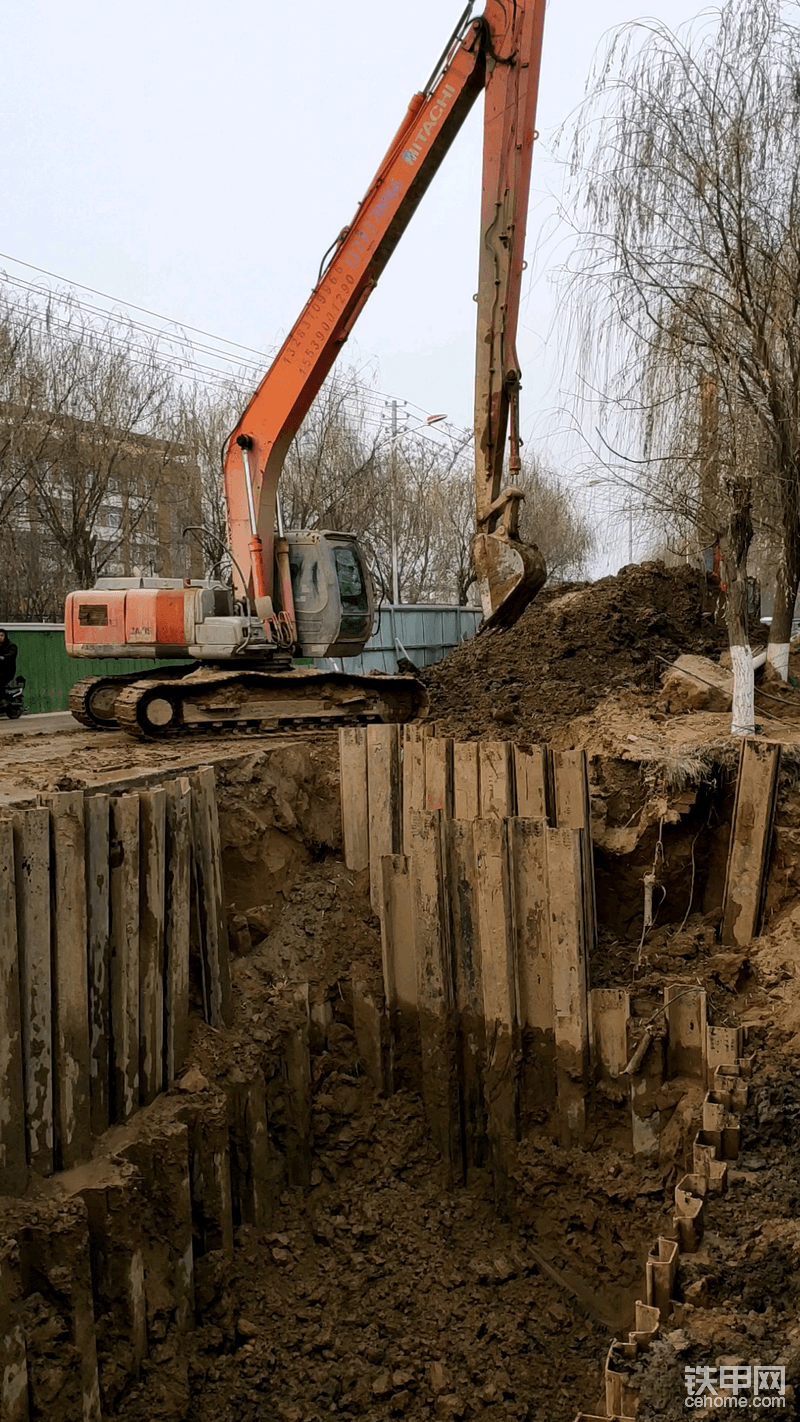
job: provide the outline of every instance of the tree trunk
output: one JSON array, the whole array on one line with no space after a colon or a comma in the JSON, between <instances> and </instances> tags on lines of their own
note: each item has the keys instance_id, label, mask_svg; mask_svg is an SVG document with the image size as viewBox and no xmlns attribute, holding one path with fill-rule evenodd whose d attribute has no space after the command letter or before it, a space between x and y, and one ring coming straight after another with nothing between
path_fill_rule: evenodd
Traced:
<instances>
[{"instance_id":1,"label":"tree trunk","mask_svg":"<svg viewBox=\"0 0 800 1422\"><path fill-rule=\"evenodd\" d=\"M747 557L753 534L749 480L735 480L729 486L732 511L727 531L719 538L727 586L727 623L734 681L731 734L737 736L751 736L755 734L754 673L752 653L749 643L747 612Z\"/></svg>"},{"instance_id":2,"label":"tree trunk","mask_svg":"<svg viewBox=\"0 0 800 1422\"><path fill-rule=\"evenodd\" d=\"M797 519L792 517L790 508L783 534L783 548L778 563L775 596L767 650L767 661L785 682L788 678L789 649L795 604L800 584L800 531Z\"/></svg>"},{"instance_id":3,"label":"tree trunk","mask_svg":"<svg viewBox=\"0 0 800 1422\"><path fill-rule=\"evenodd\" d=\"M795 600L797 593L797 578L791 579L782 559L777 572L775 595L767 649L767 662L784 682L788 679L789 648Z\"/></svg>"}]
</instances>

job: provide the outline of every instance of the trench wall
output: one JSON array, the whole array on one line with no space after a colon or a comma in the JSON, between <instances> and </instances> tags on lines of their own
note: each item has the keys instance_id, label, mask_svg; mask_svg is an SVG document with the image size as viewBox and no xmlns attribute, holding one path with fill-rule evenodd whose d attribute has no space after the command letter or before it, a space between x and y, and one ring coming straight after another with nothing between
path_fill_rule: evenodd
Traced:
<instances>
[{"instance_id":1,"label":"trench wall","mask_svg":"<svg viewBox=\"0 0 800 1422\"><path fill-rule=\"evenodd\" d=\"M648 1252L643 1287L629 1335L611 1341L603 1368L604 1417L581 1413L576 1422L622 1422L637 1415L643 1358L664 1326L680 1325L682 1305L675 1300L679 1257L699 1250L714 1197L726 1191L728 1166L740 1153L740 1124L752 1068L743 1028L709 1023L707 996L700 986L667 982L660 994L631 986L591 989L591 949L596 931L586 758L582 752L554 753L542 747L440 741L416 728L376 727L340 733L342 808L345 851L352 868L369 868L374 905L381 918L385 1013L354 980L354 1012L365 1058L386 1090L410 1084L421 1091L430 1129L454 1180L467 1178L473 1165L489 1166L500 1211L512 1208L516 1141L535 1123L548 1122L566 1144L581 1142L624 1121L627 1147L643 1161L678 1167L671 1235L657 1238ZM780 751L768 742L742 744L721 927L726 941L741 943L757 926L767 868Z\"/></svg>"},{"instance_id":2,"label":"trench wall","mask_svg":"<svg viewBox=\"0 0 800 1422\"><path fill-rule=\"evenodd\" d=\"M238 1070L218 1089L196 1070L186 1072L180 1084L95 1140L92 1161L54 1175L48 1197L0 1198L0 1417L3 1422L32 1422L47 1415L55 1422L103 1422L138 1377L144 1360L169 1337L172 1350L197 1323L226 1325L226 1280L237 1232L266 1227L284 1181L307 1186L311 1079L307 1026L297 1003L287 998L276 1045L276 1078L268 1083L263 1070L242 1048ZM289 1142L280 1156L267 1135L267 1111L282 1117Z\"/></svg>"},{"instance_id":3,"label":"trench wall","mask_svg":"<svg viewBox=\"0 0 800 1422\"><path fill-rule=\"evenodd\" d=\"M582 1142L590 1119L623 1129L635 1156L680 1158L700 1097L720 1065L741 1057L740 1034L709 1022L704 988L675 981L656 994L630 983L593 990L590 976L596 921L586 754L500 742L460 743L426 734L422 727L377 726L340 732L342 816L346 863L355 870L369 869L372 904L381 921L385 1014L354 982L354 1002L366 1037L372 1029L371 1057L381 1084L420 1089L435 1142L457 1180L473 1165L492 1164L499 1199L517 1138L533 1125L548 1122L566 1144ZM732 942L753 930L766 864L777 761L774 746L747 742L742 751L723 918Z\"/></svg>"},{"instance_id":4,"label":"trench wall","mask_svg":"<svg viewBox=\"0 0 800 1422\"><path fill-rule=\"evenodd\" d=\"M216 1026L230 1019L230 989L214 772L203 768L152 789L114 795L76 791L41 796L38 806L1 814L0 831L0 1194L23 1194L30 1169L43 1177L88 1160L95 1139L115 1123L123 1123L167 1087L182 1067L188 1046L190 959L196 961L203 1015Z\"/></svg>"},{"instance_id":5,"label":"trench wall","mask_svg":"<svg viewBox=\"0 0 800 1422\"><path fill-rule=\"evenodd\" d=\"M47 1415L64 1422L101 1422L138 1376L144 1359L163 1342L221 1315L236 1232L266 1227L281 1189L309 1187L312 1120L308 993L288 987L271 1000L269 1041L250 1042L230 1032L231 999L215 772L205 767L147 789L111 794L92 790L42 796L38 805L5 812L0 819L0 1420L26 1422ZM304 788L312 773L308 755L291 747L226 765L227 796L240 805L252 772L261 769L257 793L278 796L272 811L289 831L291 787L306 839L317 842L316 811L304 802ZM219 1086L196 1065L198 1057L214 1062L221 1051L228 1065Z\"/></svg>"},{"instance_id":6,"label":"trench wall","mask_svg":"<svg viewBox=\"0 0 800 1422\"><path fill-rule=\"evenodd\" d=\"M0 1414L5 1422L32 1422L47 1397L61 1396L64 1416L99 1422L158 1340L216 1316L237 1229L266 1226L283 1182L308 1187L313 1145L308 995L288 988L276 1006L281 1021L268 1052L237 1046L237 1068L218 1089L194 1067L175 1084L179 1052L169 1056L169 992L188 1023L190 963L206 1021L222 1027L230 1013L214 773L200 771L137 794L59 794L0 819L0 1003L9 1031L0 1033L0 1101L21 1101L22 1112L2 1112L3 1157L20 1172L0 1187L8 1195L22 1194L22 1171L56 1172L48 1197L0 1201ZM551 756L541 748L448 743L412 728L376 727L340 737L344 848L351 868L367 870L383 931L383 996L356 974L352 983L353 1022L362 1060L378 1087L418 1086L433 1135L456 1181L477 1164L491 1168L499 1208L507 1208L515 1142L531 1123L547 1122L568 1141L582 1139L586 1123L620 1126L637 1156L679 1161L674 1239L655 1241L634 1334L610 1350L605 1372L609 1415L633 1415L637 1355L670 1312L677 1253L697 1248L711 1196L725 1185L724 1163L738 1152L738 1119L749 1064L740 1029L710 1025L703 990L670 983L656 999L624 987L592 991L590 979L594 918L585 759L580 751ZM52 1125L36 1132L43 1162L32 1159L28 1082L50 1106ZM746 786L731 838L757 847L748 865L764 864L764 835L754 841ZM39 1053L26 1053L24 1022L44 1007ZM93 1025L108 1013L108 1066ZM169 984L179 961L181 990Z\"/></svg>"}]
</instances>

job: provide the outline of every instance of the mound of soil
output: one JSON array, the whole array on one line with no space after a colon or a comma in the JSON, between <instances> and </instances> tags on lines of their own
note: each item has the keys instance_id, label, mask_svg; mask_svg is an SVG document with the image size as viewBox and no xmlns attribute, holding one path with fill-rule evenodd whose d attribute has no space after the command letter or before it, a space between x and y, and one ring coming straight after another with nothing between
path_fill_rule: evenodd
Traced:
<instances>
[{"instance_id":1,"label":"mound of soil","mask_svg":"<svg viewBox=\"0 0 800 1422\"><path fill-rule=\"evenodd\" d=\"M629 688L647 692L659 687L664 664L684 652L716 657L727 644L727 633L704 608L709 602L705 575L690 567L668 568L661 562L632 565L595 583L562 586L542 593L512 628L483 633L422 673L440 733L461 737L547 741L553 730L594 709L603 698Z\"/></svg>"}]
</instances>

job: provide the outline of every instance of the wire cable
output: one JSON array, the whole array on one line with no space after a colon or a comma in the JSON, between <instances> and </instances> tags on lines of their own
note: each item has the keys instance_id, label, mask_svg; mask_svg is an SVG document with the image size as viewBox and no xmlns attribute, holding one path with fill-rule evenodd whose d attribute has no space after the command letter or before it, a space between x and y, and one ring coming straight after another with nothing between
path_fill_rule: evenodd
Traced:
<instances>
[{"instance_id":1,"label":"wire cable","mask_svg":"<svg viewBox=\"0 0 800 1422\"><path fill-rule=\"evenodd\" d=\"M111 295L100 290L63 277L53 272L17 258L11 255L0 252L0 260L10 261L58 281L65 282L69 285L141 312L173 325L183 325L184 329L195 331L196 333L269 359L270 356L259 350L191 325L177 322L170 318L150 309Z\"/></svg>"},{"instance_id":2,"label":"wire cable","mask_svg":"<svg viewBox=\"0 0 800 1422\"><path fill-rule=\"evenodd\" d=\"M190 358L186 353L167 355L156 353L156 357L178 373L183 370L196 371L202 384L219 388L233 386L248 400L259 383L252 375L262 376L280 347L274 346L265 351L224 337L80 282L74 281L52 271L9 254L0 252L0 260L9 262L63 284L67 291L54 291L9 272L2 273L9 284L37 298L49 299L66 307L71 303L88 315L141 331L161 342L175 346L188 345L191 350L208 356L213 360L226 361L236 369L227 371ZM384 401L400 398L355 380L352 395L345 391L344 400L360 403L362 416L367 406L366 420L377 426L381 421ZM163 329L110 309L102 308L75 295L76 289L163 322ZM107 332L101 333L110 342L149 356L154 354L153 345L143 346ZM192 332L220 345L248 353L243 356L188 340L184 332ZM469 439L469 432L448 422L439 428L452 439ZM57 324L62 331L68 329L67 323L40 313L30 313L41 324ZM414 400L398 401L424 417L429 413ZM433 437L425 435L434 445L440 442Z\"/></svg>"}]
</instances>

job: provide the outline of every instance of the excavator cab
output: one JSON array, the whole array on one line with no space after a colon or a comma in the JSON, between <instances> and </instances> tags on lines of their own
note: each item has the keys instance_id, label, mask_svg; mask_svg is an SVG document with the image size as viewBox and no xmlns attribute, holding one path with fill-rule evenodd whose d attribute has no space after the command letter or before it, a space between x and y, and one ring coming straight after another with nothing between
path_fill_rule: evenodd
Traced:
<instances>
[{"instance_id":1,"label":"excavator cab","mask_svg":"<svg viewBox=\"0 0 800 1422\"><path fill-rule=\"evenodd\" d=\"M358 656L371 634L375 612L375 601L372 581L361 549L353 536L339 532L302 530L286 533L298 641L302 656Z\"/></svg>"}]
</instances>

